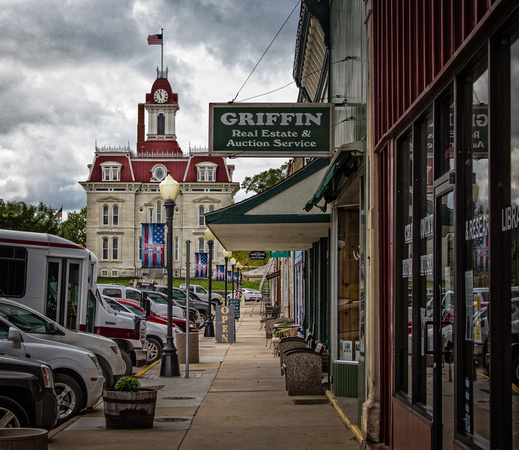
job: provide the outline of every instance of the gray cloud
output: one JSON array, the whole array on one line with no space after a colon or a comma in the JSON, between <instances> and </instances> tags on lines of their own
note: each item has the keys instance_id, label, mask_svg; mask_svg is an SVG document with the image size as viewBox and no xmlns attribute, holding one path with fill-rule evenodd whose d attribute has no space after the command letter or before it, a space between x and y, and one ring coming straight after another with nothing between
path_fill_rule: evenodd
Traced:
<instances>
[{"instance_id":1,"label":"gray cloud","mask_svg":"<svg viewBox=\"0 0 519 450\"><path fill-rule=\"evenodd\" d=\"M36 203L40 201L57 208L63 204L65 210L77 210L86 204L86 196L78 181L84 181L88 174L87 165L93 161L94 145L129 145L135 149L137 113L137 104L143 102L156 77L156 67L160 65L160 46L147 46L146 35L159 33L164 27L164 65L168 67L170 84L179 95L180 110L177 116L177 134L180 145L186 152L189 145L208 146L208 103L229 101L233 98L298 1L294 0L265 0L260 2L249 0L67 0L26 0L19 2L0 0L0 186L0 198ZM292 80L291 76L299 11L298 7L243 90L238 100L279 88ZM241 181L244 177L272 167L279 167L284 160L243 159L228 161L236 166L235 181ZM292 87L255 101L296 101L296 89Z\"/></svg>"}]
</instances>

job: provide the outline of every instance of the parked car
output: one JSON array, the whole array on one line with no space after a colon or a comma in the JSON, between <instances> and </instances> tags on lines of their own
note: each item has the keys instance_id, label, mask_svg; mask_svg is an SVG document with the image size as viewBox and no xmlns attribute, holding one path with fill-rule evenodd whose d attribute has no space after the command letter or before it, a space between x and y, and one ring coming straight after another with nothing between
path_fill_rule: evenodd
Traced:
<instances>
[{"instance_id":1,"label":"parked car","mask_svg":"<svg viewBox=\"0 0 519 450\"><path fill-rule=\"evenodd\" d=\"M255 289L247 288L242 288L243 293L244 292L246 302L247 301L252 301L261 300L262 296L261 292Z\"/></svg>"},{"instance_id":2,"label":"parked car","mask_svg":"<svg viewBox=\"0 0 519 450\"><path fill-rule=\"evenodd\" d=\"M147 299L151 301L151 310L161 317L167 315L167 302L168 302L166 294L158 291L151 291L147 290L142 292L146 293L145 294ZM179 317L186 318L185 308L185 304L183 305L179 304L173 296L173 309L175 317ZM190 305L189 317L192 322L199 323L200 319L199 311L195 308Z\"/></svg>"},{"instance_id":3,"label":"parked car","mask_svg":"<svg viewBox=\"0 0 519 450\"><path fill-rule=\"evenodd\" d=\"M207 300L203 300L194 293L190 291L189 296L189 301L190 307L196 308L200 314L203 323L204 325L207 318L208 303ZM172 296L175 300L178 303L185 308L186 302L186 293L185 289L176 288L172 288ZM214 317L215 313L215 303L211 301L211 313Z\"/></svg>"},{"instance_id":4,"label":"parked car","mask_svg":"<svg viewBox=\"0 0 519 450\"><path fill-rule=\"evenodd\" d=\"M114 298L123 298L138 301L142 308L144 305L145 297L151 301L151 310L159 315L167 315L167 299L159 292L148 290L146 291L116 284L99 284L97 286L102 295L108 296ZM185 311L181 307L173 305L173 316L181 318L185 318Z\"/></svg>"},{"instance_id":5,"label":"parked car","mask_svg":"<svg viewBox=\"0 0 519 450\"><path fill-rule=\"evenodd\" d=\"M167 326L162 324L152 322L148 320L146 324L147 359L147 363L152 363L161 358L163 348L166 342ZM123 299L116 299L108 297L105 299L112 308L118 312L118 314L125 314L131 317L141 319L144 317L140 314L137 314L118 301Z\"/></svg>"},{"instance_id":6,"label":"parked car","mask_svg":"<svg viewBox=\"0 0 519 450\"><path fill-rule=\"evenodd\" d=\"M138 302L134 300L122 299L114 299L119 303L123 305L135 314L145 316L146 313L144 309L140 306ZM148 322L152 322L157 323L163 325L167 325L167 316L161 316L154 314L156 313L151 312L147 318ZM176 329L175 331L181 332L185 332L185 327L186 323L185 319L181 319L173 317L172 320L172 324ZM197 332L198 330L194 323L190 321L190 332Z\"/></svg>"},{"instance_id":7,"label":"parked car","mask_svg":"<svg viewBox=\"0 0 519 450\"><path fill-rule=\"evenodd\" d=\"M207 290L203 287L199 285L195 285L191 284L189 286L190 291L196 294L200 299L208 301L209 294ZM211 293L211 302L215 302L218 306L222 304L222 299L221 295L213 291ZM186 287L184 284L180 285L180 289L184 289L184 291Z\"/></svg>"},{"instance_id":8,"label":"parked car","mask_svg":"<svg viewBox=\"0 0 519 450\"><path fill-rule=\"evenodd\" d=\"M58 410L57 405L57 398L54 388L54 380L51 368L43 362L23 357L0 355L0 428L32 427L50 429L56 424Z\"/></svg>"},{"instance_id":9,"label":"parked car","mask_svg":"<svg viewBox=\"0 0 519 450\"><path fill-rule=\"evenodd\" d=\"M0 354L23 357L30 357L41 360L50 366L53 372L55 384L55 390L58 396L58 414L57 423L61 424L76 415L83 408L93 407L102 396L104 378L96 357L92 352L70 345L53 342L38 338L24 332L3 318L0 318Z\"/></svg>"},{"instance_id":10,"label":"parked car","mask_svg":"<svg viewBox=\"0 0 519 450\"><path fill-rule=\"evenodd\" d=\"M16 301L0 298L0 316L5 318L11 323L23 331L37 337L52 341L73 345L89 350L96 355L97 359L102 370L105 381L105 387L112 387L116 381L126 373L126 365L121 352L117 344L112 340L96 334L80 332L73 330L66 329L54 321L32 309Z\"/></svg>"}]
</instances>

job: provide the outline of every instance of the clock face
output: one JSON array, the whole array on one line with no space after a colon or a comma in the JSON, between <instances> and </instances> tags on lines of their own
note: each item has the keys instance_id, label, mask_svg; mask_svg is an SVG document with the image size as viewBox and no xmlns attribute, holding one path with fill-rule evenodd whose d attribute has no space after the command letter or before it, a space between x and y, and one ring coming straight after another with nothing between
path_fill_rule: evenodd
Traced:
<instances>
[{"instance_id":1,"label":"clock face","mask_svg":"<svg viewBox=\"0 0 519 450\"><path fill-rule=\"evenodd\" d=\"M167 101L168 97L168 93L163 89L159 89L155 91L154 96L154 100L158 103L164 103Z\"/></svg>"}]
</instances>

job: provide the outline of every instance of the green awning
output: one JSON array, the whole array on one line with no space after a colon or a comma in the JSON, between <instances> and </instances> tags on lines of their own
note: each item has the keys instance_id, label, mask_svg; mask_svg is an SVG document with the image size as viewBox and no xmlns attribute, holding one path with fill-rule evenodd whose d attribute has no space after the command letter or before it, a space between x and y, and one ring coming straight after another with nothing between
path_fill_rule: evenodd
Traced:
<instances>
[{"instance_id":1,"label":"green awning","mask_svg":"<svg viewBox=\"0 0 519 450\"><path fill-rule=\"evenodd\" d=\"M318 207L325 213L327 204L336 199L339 193L339 187L344 178L349 177L355 173L359 167L359 159L357 155L350 151L346 151L338 154L328 170L319 187L312 197L307 203L304 208L306 211L310 211L314 206L317 206L320 201L324 199L325 203L323 207Z\"/></svg>"},{"instance_id":2,"label":"green awning","mask_svg":"<svg viewBox=\"0 0 519 450\"><path fill-rule=\"evenodd\" d=\"M304 208L306 201L318 187L330 164L330 158L317 158L287 178L266 191L244 200L239 203L205 214L206 224L211 230L224 248L231 251L245 250L252 251L282 251L305 250L311 247L313 243L324 237L328 236L331 218L329 214L323 214L318 211L305 212Z\"/></svg>"}]
</instances>

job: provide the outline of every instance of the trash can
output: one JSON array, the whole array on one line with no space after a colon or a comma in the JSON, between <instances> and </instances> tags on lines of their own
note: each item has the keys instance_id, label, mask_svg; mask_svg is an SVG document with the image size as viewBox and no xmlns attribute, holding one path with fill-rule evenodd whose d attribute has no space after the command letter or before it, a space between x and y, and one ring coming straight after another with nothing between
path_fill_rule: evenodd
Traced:
<instances>
[{"instance_id":1,"label":"trash can","mask_svg":"<svg viewBox=\"0 0 519 450\"><path fill-rule=\"evenodd\" d=\"M199 363L199 332L189 332L189 363ZM179 359L179 363L184 364L186 363L186 333L175 333L175 345L177 349L177 354Z\"/></svg>"}]
</instances>

